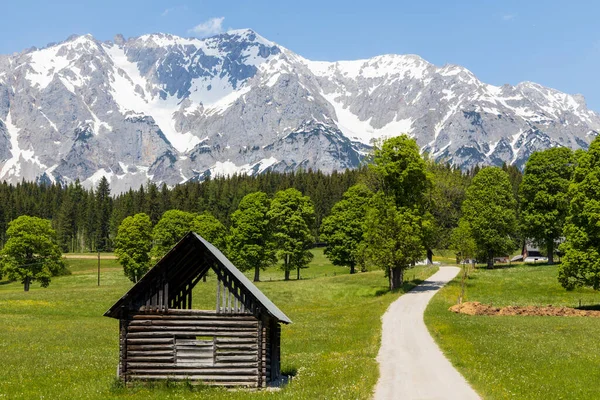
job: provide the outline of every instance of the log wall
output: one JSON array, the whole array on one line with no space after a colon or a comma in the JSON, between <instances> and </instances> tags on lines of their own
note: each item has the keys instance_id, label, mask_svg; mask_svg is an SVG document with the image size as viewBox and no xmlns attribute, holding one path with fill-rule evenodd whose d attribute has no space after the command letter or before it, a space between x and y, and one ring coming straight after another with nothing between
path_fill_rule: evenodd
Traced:
<instances>
[{"instance_id":1,"label":"log wall","mask_svg":"<svg viewBox=\"0 0 600 400\"><path fill-rule=\"evenodd\" d=\"M264 387L271 379L273 373L279 373L272 365L274 331L278 334L279 324L273 323L271 319L259 320L249 313L221 314L212 311L184 310L169 310L160 313L148 311L136 313L121 321L120 328L120 358L119 371L122 379L128 381L133 379L148 380L157 380L164 379L200 381L210 385L258 387ZM279 341L275 344L278 350ZM277 369L280 362L277 358Z\"/></svg>"}]
</instances>

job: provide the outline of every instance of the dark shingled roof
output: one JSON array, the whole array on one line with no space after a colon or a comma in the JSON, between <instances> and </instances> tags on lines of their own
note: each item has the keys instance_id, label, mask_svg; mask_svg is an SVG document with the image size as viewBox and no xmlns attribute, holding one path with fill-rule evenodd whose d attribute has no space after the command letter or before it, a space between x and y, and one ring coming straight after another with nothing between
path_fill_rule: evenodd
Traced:
<instances>
[{"instance_id":1,"label":"dark shingled roof","mask_svg":"<svg viewBox=\"0 0 600 400\"><path fill-rule=\"evenodd\" d=\"M274 304L240 271L215 247L195 232L190 232L182 239L119 300L103 315L115 318L121 318L122 306L129 307L141 298L161 276L168 275L170 280L175 280L185 272L186 278L190 279L189 269L197 268L198 274L191 276L193 277L201 273L200 260L209 257L221 266L224 271L234 277L247 292L273 317L283 323L293 322Z\"/></svg>"}]
</instances>

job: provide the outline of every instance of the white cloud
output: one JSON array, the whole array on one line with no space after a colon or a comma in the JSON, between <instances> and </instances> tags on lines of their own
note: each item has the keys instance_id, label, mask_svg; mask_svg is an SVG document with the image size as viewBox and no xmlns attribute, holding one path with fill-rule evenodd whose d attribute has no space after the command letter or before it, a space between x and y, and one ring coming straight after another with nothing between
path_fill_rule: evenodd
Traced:
<instances>
[{"instance_id":1,"label":"white cloud","mask_svg":"<svg viewBox=\"0 0 600 400\"><path fill-rule=\"evenodd\" d=\"M222 22L223 23L225 17L215 17L203 22L188 30L188 33L194 34L194 35L202 37L214 35L223 32Z\"/></svg>"},{"instance_id":2,"label":"white cloud","mask_svg":"<svg viewBox=\"0 0 600 400\"><path fill-rule=\"evenodd\" d=\"M516 15L512 14L507 14L502 16L502 20L506 21L510 21L516 18Z\"/></svg>"},{"instance_id":3,"label":"white cloud","mask_svg":"<svg viewBox=\"0 0 600 400\"><path fill-rule=\"evenodd\" d=\"M177 11L184 11L188 9L186 5L182 5L184 6L179 6L168 8L163 11L161 15L163 17L165 17L170 14Z\"/></svg>"}]
</instances>

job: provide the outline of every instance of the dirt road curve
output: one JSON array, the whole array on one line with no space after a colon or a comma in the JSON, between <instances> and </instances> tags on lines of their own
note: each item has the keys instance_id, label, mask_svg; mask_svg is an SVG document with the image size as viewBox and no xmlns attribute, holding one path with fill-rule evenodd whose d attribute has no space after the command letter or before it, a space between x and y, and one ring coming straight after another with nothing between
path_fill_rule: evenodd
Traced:
<instances>
[{"instance_id":1,"label":"dirt road curve","mask_svg":"<svg viewBox=\"0 0 600 400\"><path fill-rule=\"evenodd\" d=\"M423 313L429 301L440 288L457 275L460 269L455 267L441 267L439 271L416 288L402 296L391 305L383 316L382 344L377 358L380 368L380 378L376 387L374 400L404 399L408 400L417 399L451 399L462 400L479 399L479 397L445 357L430 335L423 321Z\"/></svg>"}]
</instances>

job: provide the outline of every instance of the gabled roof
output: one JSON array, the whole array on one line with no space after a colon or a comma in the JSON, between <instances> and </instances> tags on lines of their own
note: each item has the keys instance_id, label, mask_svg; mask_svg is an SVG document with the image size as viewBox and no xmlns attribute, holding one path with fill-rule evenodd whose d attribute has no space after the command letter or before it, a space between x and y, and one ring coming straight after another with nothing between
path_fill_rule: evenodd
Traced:
<instances>
[{"instance_id":1,"label":"gabled roof","mask_svg":"<svg viewBox=\"0 0 600 400\"><path fill-rule=\"evenodd\" d=\"M204 275L209 268L219 267L221 271L227 274L239 283L242 288L270 315L283 323L293 322L274 304L240 271L215 247L199 235L193 232L189 232L117 302L103 315L115 318L121 318L123 308L134 309L141 303L148 292L154 290L160 284L169 283L169 290L173 293L175 288L188 284L199 277Z\"/></svg>"}]
</instances>

